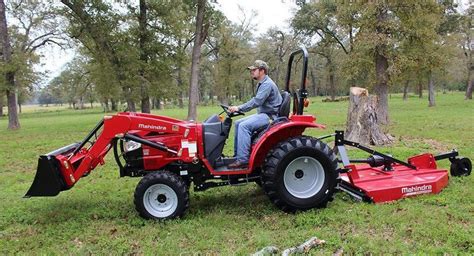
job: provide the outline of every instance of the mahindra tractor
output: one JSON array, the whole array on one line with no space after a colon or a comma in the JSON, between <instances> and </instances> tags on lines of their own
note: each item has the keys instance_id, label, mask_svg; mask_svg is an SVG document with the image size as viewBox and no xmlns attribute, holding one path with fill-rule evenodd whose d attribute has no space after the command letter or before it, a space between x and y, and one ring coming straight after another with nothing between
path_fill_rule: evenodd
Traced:
<instances>
[{"instance_id":1,"label":"mahindra tractor","mask_svg":"<svg viewBox=\"0 0 474 256\"><path fill-rule=\"evenodd\" d=\"M308 63L308 53L304 47L290 54L287 70L286 83L278 115L269 125L253 132L249 166L242 169L232 169L227 166L236 159L222 155L224 146L231 130L233 118L245 114L241 112L230 112L227 106L221 104L222 112L211 116L201 123L181 120L164 116L131 112L105 116L89 134L80 142L63 147L39 157L36 175L32 184L25 197L56 196L62 191L69 190L81 179L87 176L99 165L103 165L106 154L112 149L121 176L142 177L134 192L134 205L140 216L147 219L170 219L183 216L190 204L189 193L191 186L198 192L214 187L254 182L260 185L273 204L282 210L288 212L302 211L318 207L325 207L336 191L343 191L362 201L381 203L421 194L440 192L448 183L448 171L437 167L437 160L447 159L451 161L451 176L469 175L472 168L469 158L459 158L456 150L435 156L428 153L414 156L403 161L354 142L345 140L343 130L318 138L304 135L306 129L324 129L325 125L317 124L315 116L303 113L307 103L306 78ZM302 71L300 88L290 93L291 71L295 56L301 57ZM345 146L351 146L368 152L370 156L366 159L349 159ZM323 140L334 137L334 146L330 147Z\"/></svg>"}]
</instances>

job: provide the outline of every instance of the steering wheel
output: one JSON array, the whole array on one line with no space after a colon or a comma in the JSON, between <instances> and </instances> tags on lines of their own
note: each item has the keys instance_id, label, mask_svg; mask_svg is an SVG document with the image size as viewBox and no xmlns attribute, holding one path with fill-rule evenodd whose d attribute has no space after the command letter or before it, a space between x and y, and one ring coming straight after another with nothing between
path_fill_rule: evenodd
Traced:
<instances>
[{"instance_id":1,"label":"steering wheel","mask_svg":"<svg viewBox=\"0 0 474 256\"><path fill-rule=\"evenodd\" d=\"M233 117L241 115L245 115L245 113L241 111L231 112L229 110L229 106L221 104L220 105L222 108L224 113L225 112L228 117Z\"/></svg>"}]
</instances>

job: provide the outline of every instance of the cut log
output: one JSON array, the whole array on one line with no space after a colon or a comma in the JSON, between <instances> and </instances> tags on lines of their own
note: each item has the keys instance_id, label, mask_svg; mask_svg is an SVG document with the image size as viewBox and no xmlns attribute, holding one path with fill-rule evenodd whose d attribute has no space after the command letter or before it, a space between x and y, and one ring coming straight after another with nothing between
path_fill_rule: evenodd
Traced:
<instances>
[{"instance_id":1,"label":"cut log","mask_svg":"<svg viewBox=\"0 0 474 256\"><path fill-rule=\"evenodd\" d=\"M259 256L272 255L276 255L278 253L279 249L277 247L273 246L268 246L253 254L252 256Z\"/></svg>"},{"instance_id":2,"label":"cut log","mask_svg":"<svg viewBox=\"0 0 474 256\"><path fill-rule=\"evenodd\" d=\"M324 244L326 242L323 240L321 240L316 237L312 237L312 238L300 245L296 247L289 248L285 250L282 252L282 256L289 256L287 255L298 253L303 254L303 253L307 254L310 249L316 246Z\"/></svg>"},{"instance_id":3,"label":"cut log","mask_svg":"<svg viewBox=\"0 0 474 256\"><path fill-rule=\"evenodd\" d=\"M393 137L388 134L385 134L377 123L377 113L376 109L377 103L377 98L374 94L369 96L368 90L360 87L350 87L350 101L348 111L345 136L346 139L352 141L367 145L385 145L393 142Z\"/></svg>"}]
</instances>

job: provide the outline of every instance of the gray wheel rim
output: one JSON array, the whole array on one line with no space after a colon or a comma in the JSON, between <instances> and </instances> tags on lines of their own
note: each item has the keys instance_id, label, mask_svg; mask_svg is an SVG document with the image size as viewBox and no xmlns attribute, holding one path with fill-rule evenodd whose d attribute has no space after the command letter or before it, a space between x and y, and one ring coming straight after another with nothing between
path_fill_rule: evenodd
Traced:
<instances>
[{"instance_id":1,"label":"gray wheel rim","mask_svg":"<svg viewBox=\"0 0 474 256\"><path fill-rule=\"evenodd\" d=\"M143 199L144 206L147 211L152 215L158 218L164 218L172 215L175 211L178 205L178 197L176 193L172 188L167 185L163 184L154 184L147 189L144 194Z\"/></svg>"},{"instance_id":2,"label":"gray wheel rim","mask_svg":"<svg viewBox=\"0 0 474 256\"><path fill-rule=\"evenodd\" d=\"M295 159L289 163L285 170L283 180L284 178L284 185L288 192L292 195L298 198L309 198L313 196L318 193L321 189L324 183L325 177L324 169L319 161L311 157L307 156L303 156Z\"/></svg>"}]
</instances>

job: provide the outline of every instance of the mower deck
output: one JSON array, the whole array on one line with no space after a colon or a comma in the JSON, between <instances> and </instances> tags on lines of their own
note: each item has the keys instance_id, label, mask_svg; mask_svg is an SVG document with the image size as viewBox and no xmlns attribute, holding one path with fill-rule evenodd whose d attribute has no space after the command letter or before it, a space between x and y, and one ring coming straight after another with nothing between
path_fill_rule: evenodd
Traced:
<instances>
[{"instance_id":1,"label":"mower deck","mask_svg":"<svg viewBox=\"0 0 474 256\"><path fill-rule=\"evenodd\" d=\"M359 164L357 165L349 165L350 171L346 173L341 173L341 179L344 184L362 192L367 200L377 203L381 203L400 199L421 194L426 194L430 193L435 194L439 193L442 189L448 185L448 170L428 168L420 168L414 169L398 164L394 164L391 171L385 171L383 167L372 167L368 164Z\"/></svg>"}]
</instances>

